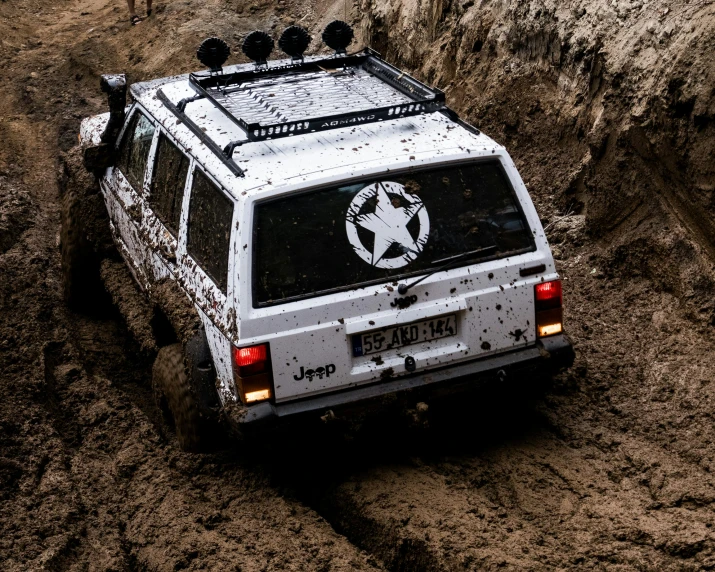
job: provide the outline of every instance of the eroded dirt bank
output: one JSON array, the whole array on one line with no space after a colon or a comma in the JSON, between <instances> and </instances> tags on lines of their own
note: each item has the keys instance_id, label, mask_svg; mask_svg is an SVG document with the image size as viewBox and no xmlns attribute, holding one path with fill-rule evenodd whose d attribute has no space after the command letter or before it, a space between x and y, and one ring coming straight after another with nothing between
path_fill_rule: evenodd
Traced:
<instances>
[{"instance_id":1,"label":"eroded dirt bank","mask_svg":"<svg viewBox=\"0 0 715 572\"><path fill-rule=\"evenodd\" d=\"M59 278L56 156L74 144L79 118L105 109L97 87L99 73L123 70L134 80L195 69L194 48L207 34L225 37L237 53L241 38L251 29L279 30L298 21L316 30L348 10L343 2L160 2L152 19L130 29L121 2L30 2L0 5L4 94L0 101L0 403L0 559L9 570L334 569L450 570L571 568L673 570L714 569L715 373L713 282L715 160L715 2L587 2L436 2L361 0L349 9L363 40L422 79L440 86L461 114L508 147L534 197L564 275L568 328L577 345L578 363L540 397L521 396L508 389L477 392L467 401L431 404L429 427L408 427L402 419L380 419L349 440L322 426L283 436L264 449L197 456L181 454L154 414L148 380L152 359L130 338L117 314L91 318L71 314L62 306Z\"/></svg>"}]
</instances>

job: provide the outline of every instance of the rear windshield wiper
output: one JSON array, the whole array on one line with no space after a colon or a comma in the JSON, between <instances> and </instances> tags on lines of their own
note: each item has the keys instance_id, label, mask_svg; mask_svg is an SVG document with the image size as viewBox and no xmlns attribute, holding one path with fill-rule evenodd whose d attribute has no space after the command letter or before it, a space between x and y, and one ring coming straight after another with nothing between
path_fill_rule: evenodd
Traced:
<instances>
[{"instance_id":1,"label":"rear windshield wiper","mask_svg":"<svg viewBox=\"0 0 715 572\"><path fill-rule=\"evenodd\" d=\"M478 254L483 254L490 253L497 249L497 245L490 245L490 246L483 248L458 254L454 256L432 261L432 264L446 263L445 264L433 270L426 275L408 285L406 284L400 284L398 287L399 294L404 295L413 287L434 274L447 269L462 260Z\"/></svg>"}]
</instances>

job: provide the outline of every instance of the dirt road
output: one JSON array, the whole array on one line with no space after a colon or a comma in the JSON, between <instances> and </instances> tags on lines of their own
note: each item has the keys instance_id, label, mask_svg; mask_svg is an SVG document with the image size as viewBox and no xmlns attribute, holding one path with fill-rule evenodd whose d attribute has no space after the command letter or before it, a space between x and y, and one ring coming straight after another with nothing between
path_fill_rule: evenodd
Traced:
<instances>
[{"instance_id":1,"label":"dirt road","mask_svg":"<svg viewBox=\"0 0 715 572\"><path fill-rule=\"evenodd\" d=\"M290 570L444 570L521 569L698 570L715 568L715 341L713 196L715 131L714 2L537 2L473 3L363 0L347 8L345 2L252 2L218 0L159 3L153 17L132 29L121 1L30 1L0 4L3 95L0 99L0 543L0 561L7 570L177 570L181 569ZM320 424L277 436L258 447L237 447L203 456L182 454L154 412L149 383L152 356L142 352L115 313L91 318L70 313L62 304L59 278L57 156L75 143L79 119L105 109L98 88L98 74L123 70L134 80L195 69L194 48L204 36L218 35L230 42L235 54L246 32L258 28L276 32L298 21L314 30L347 12L365 40L420 77L445 89L453 106L510 149L534 197L565 280L567 327L576 342L578 362L541 394L525 395L508 388L482 388L465 400L431 404L429 426L414 427L398 416L376 418L350 438Z\"/></svg>"}]
</instances>

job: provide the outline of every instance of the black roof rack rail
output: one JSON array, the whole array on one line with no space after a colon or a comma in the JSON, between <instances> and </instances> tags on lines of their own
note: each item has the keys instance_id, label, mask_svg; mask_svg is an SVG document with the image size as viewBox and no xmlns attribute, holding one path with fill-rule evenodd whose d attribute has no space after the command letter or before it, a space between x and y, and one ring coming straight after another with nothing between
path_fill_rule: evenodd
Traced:
<instances>
[{"instance_id":1,"label":"black roof rack rail","mask_svg":"<svg viewBox=\"0 0 715 572\"><path fill-rule=\"evenodd\" d=\"M367 48L363 52L349 55L339 55L311 61L300 61L277 67L271 67L221 74L189 74L189 83L196 93L210 101L246 133L249 141L259 141L380 121L442 111L446 109L444 92L429 87L382 60L377 52ZM227 110L216 97L234 90L238 87L259 80L304 72L330 71L358 67L383 81L408 98L411 102L376 107L368 109L269 124L248 123ZM231 148L238 146L236 141Z\"/></svg>"},{"instance_id":2,"label":"black roof rack rail","mask_svg":"<svg viewBox=\"0 0 715 572\"><path fill-rule=\"evenodd\" d=\"M451 120L475 135L480 135L481 131L477 128L462 119L461 118L458 113L450 108L446 107L440 111Z\"/></svg>"},{"instance_id":3,"label":"black roof rack rail","mask_svg":"<svg viewBox=\"0 0 715 572\"><path fill-rule=\"evenodd\" d=\"M178 103L183 107L180 109L166 96L160 87L157 91L157 96L164 105L195 135L225 164L234 175L244 177L245 173L233 160L231 156L227 156L213 140L203 131L185 114L183 110L188 102L200 98L187 98Z\"/></svg>"}]
</instances>

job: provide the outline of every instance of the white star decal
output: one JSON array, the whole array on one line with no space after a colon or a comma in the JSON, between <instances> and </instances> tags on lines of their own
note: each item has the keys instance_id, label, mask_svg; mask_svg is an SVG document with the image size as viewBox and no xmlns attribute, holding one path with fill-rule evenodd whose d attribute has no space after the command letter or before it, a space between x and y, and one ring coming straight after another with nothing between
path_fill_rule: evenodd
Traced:
<instances>
[{"instance_id":1,"label":"white star decal","mask_svg":"<svg viewBox=\"0 0 715 572\"><path fill-rule=\"evenodd\" d=\"M429 220L424 205L416 195L408 195L401 184L390 182L380 182L365 188L353 199L346 222L349 239L358 255L371 265L381 268L396 268L407 265L420 254L429 235ZM366 249L360 241L356 230L358 226L374 233L374 243L372 253ZM417 240L413 238L406 226L416 215L419 219L420 227ZM366 201L377 196L377 204L373 213L358 214ZM392 258L384 258L385 254L394 243L403 247L400 256ZM388 191L393 195L398 195L405 206L396 206L389 197Z\"/></svg>"}]
</instances>

